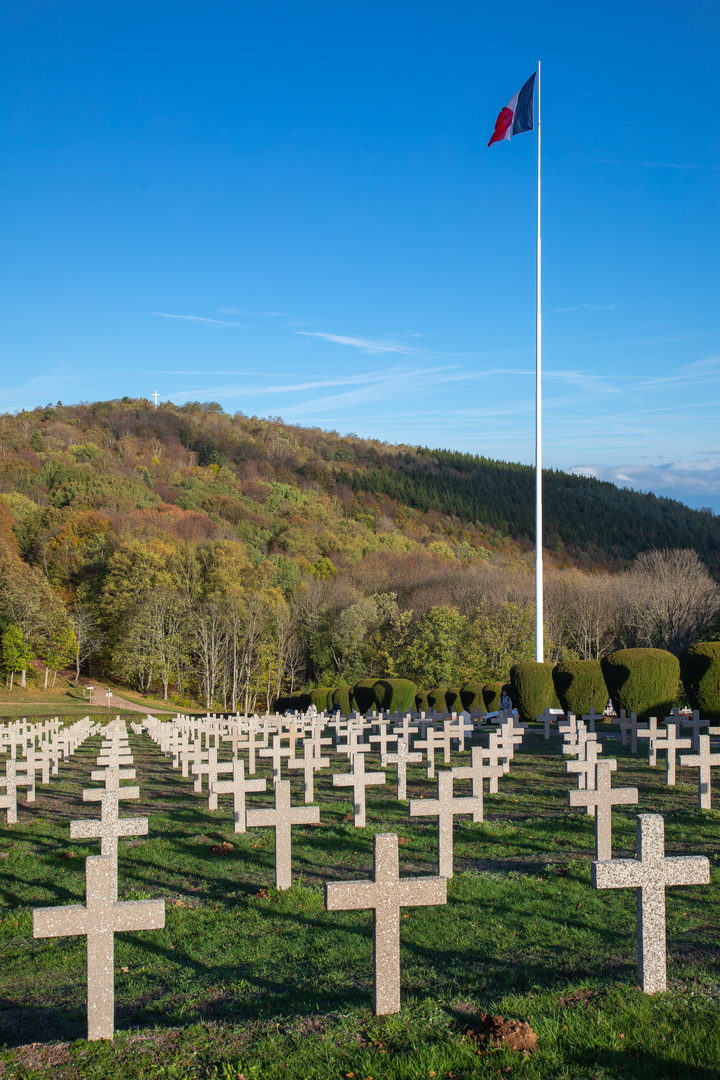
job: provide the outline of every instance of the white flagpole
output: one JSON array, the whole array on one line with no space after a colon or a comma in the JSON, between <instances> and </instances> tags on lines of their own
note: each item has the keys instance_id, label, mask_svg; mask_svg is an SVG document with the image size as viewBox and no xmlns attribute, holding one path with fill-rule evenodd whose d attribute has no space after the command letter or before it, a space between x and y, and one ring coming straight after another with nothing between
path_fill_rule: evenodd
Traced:
<instances>
[{"instance_id":1,"label":"white flagpole","mask_svg":"<svg viewBox=\"0 0 720 1080\"><path fill-rule=\"evenodd\" d=\"M538 60L537 71L537 228L536 251L536 528L535 577L536 623L535 637L536 647L536 662L544 662L543 616L543 563L542 546L543 530L542 507L542 328L541 301L541 65Z\"/></svg>"}]
</instances>

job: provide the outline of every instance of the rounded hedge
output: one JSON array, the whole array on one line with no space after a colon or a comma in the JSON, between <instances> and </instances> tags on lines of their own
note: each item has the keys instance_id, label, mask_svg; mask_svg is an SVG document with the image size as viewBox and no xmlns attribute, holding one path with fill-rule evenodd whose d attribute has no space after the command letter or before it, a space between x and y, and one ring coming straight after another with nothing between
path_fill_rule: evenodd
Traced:
<instances>
[{"instance_id":1,"label":"rounded hedge","mask_svg":"<svg viewBox=\"0 0 720 1080\"><path fill-rule=\"evenodd\" d=\"M357 711L364 714L377 707L373 688L377 680L373 678L365 678L358 681L352 688L352 701Z\"/></svg>"},{"instance_id":2,"label":"rounded hedge","mask_svg":"<svg viewBox=\"0 0 720 1080\"><path fill-rule=\"evenodd\" d=\"M460 687L452 687L447 690L445 695L446 707L449 712L458 712L462 711L462 704Z\"/></svg>"},{"instance_id":3,"label":"rounded hedge","mask_svg":"<svg viewBox=\"0 0 720 1080\"><path fill-rule=\"evenodd\" d=\"M680 665L676 656L664 650L648 648L617 650L601 660L602 671L609 694L616 712L623 708L628 712L635 712L640 720L645 720L652 715L661 718L668 714L676 702L680 675Z\"/></svg>"},{"instance_id":4,"label":"rounded hedge","mask_svg":"<svg viewBox=\"0 0 720 1080\"><path fill-rule=\"evenodd\" d=\"M443 689L434 689L428 692L428 699L431 709L437 712L440 712L446 710L446 691Z\"/></svg>"},{"instance_id":5,"label":"rounded hedge","mask_svg":"<svg viewBox=\"0 0 720 1080\"><path fill-rule=\"evenodd\" d=\"M282 714L289 710L296 712L306 712L312 703L311 697L309 693L301 693L278 698L274 705L275 711Z\"/></svg>"},{"instance_id":6,"label":"rounded hedge","mask_svg":"<svg viewBox=\"0 0 720 1080\"><path fill-rule=\"evenodd\" d=\"M562 708L566 713L571 712L578 717L589 713L591 706L597 714L601 714L606 707L609 695L599 660L586 659L562 662L554 667L553 672L554 687Z\"/></svg>"},{"instance_id":7,"label":"rounded hedge","mask_svg":"<svg viewBox=\"0 0 720 1080\"><path fill-rule=\"evenodd\" d=\"M334 690L332 694L332 708L339 706L342 716L348 716L352 710L350 698L352 690L349 685L342 685Z\"/></svg>"},{"instance_id":8,"label":"rounded hedge","mask_svg":"<svg viewBox=\"0 0 720 1080\"><path fill-rule=\"evenodd\" d=\"M376 681L373 688L377 706L384 711L394 712L399 711L406 712L413 709L417 690L416 685L409 680L393 678Z\"/></svg>"},{"instance_id":9,"label":"rounded hedge","mask_svg":"<svg viewBox=\"0 0 720 1080\"><path fill-rule=\"evenodd\" d=\"M548 662L538 662L530 661L513 665L510 674L511 689L510 696L513 704L523 720L533 720L544 711L546 707L557 708L559 705L553 681L553 665Z\"/></svg>"},{"instance_id":10,"label":"rounded hedge","mask_svg":"<svg viewBox=\"0 0 720 1080\"><path fill-rule=\"evenodd\" d=\"M469 711L480 710L484 709L483 690L483 684L474 682L468 682L461 687L460 692L460 697L463 708Z\"/></svg>"},{"instance_id":11,"label":"rounded hedge","mask_svg":"<svg viewBox=\"0 0 720 1080\"><path fill-rule=\"evenodd\" d=\"M720 719L720 641L696 643L685 650L680 657L680 669L683 685L691 708L699 710L702 716L715 720Z\"/></svg>"},{"instance_id":12,"label":"rounded hedge","mask_svg":"<svg viewBox=\"0 0 720 1080\"><path fill-rule=\"evenodd\" d=\"M329 687L318 687L308 691L311 703L314 704L318 711L329 711L332 707L332 700L333 688Z\"/></svg>"},{"instance_id":13,"label":"rounded hedge","mask_svg":"<svg viewBox=\"0 0 720 1080\"><path fill-rule=\"evenodd\" d=\"M483 703L485 712L497 712L499 709L499 701L505 684L501 681L493 681L484 684L482 692Z\"/></svg>"},{"instance_id":14,"label":"rounded hedge","mask_svg":"<svg viewBox=\"0 0 720 1080\"><path fill-rule=\"evenodd\" d=\"M418 691L415 696L415 710L418 712L429 712L430 708L427 691Z\"/></svg>"}]
</instances>

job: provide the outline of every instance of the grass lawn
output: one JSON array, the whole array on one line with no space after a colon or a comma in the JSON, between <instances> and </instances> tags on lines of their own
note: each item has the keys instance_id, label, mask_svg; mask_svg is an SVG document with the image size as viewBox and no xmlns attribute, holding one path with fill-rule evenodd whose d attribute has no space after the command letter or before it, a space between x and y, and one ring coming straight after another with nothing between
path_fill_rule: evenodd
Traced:
<instances>
[{"instance_id":1,"label":"grass lawn","mask_svg":"<svg viewBox=\"0 0 720 1080\"><path fill-rule=\"evenodd\" d=\"M85 1043L85 939L33 940L31 907L84 901L84 857L99 853L99 843L69 841L69 820L97 814L97 806L80 800L100 739L89 740L31 806L21 805L18 825L0 830L0 1078L184 1078L317 1080L402 1080L489 1077L625 1078L720 1077L720 904L717 836L720 814L698 811L693 772L678 769L678 788L666 789L663 772L608 737L604 752L619 759L613 785L640 789L639 810L665 813L667 854L707 854L711 861L711 885L667 889L668 992L648 998L637 989L634 890L596 892L589 886L594 821L569 807L560 738L529 734L497 796L486 796L484 825L459 817L455 826L455 876L448 884L448 906L405 909L401 923L403 1008L387 1019L372 1015L372 912L325 912L322 889L325 881L369 876L375 831L399 833L402 874L436 873L436 824L408 817L407 805L395 801L393 784L368 789L367 828L353 828L350 792L332 788L331 771L347 771L346 759L338 756L315 783L322 825L293 828L294 886L286 894L274 891L274 834L265 828L234 835L230 797L213 813L147 737L131 737L142 800L123 804L126 816L148 815L149 836L120 841L120 899L167 898L166 930L116 935L116 1041ZM527 1020L540 1038L536 1054L487 1049L475 1038L478 1011ZM623 807L614 813L614 855L634 855L636 807ZM409 769L409 796L433 797L436 785L417 768ZM301 774L291 773L294 802L302 803ZM271 795L249 795L248 806L270 805ZM456 794L469 793L469 783L456 783ZM269 763L262 761L259 774L269 777Z\"/></svg>"}]
</instances>

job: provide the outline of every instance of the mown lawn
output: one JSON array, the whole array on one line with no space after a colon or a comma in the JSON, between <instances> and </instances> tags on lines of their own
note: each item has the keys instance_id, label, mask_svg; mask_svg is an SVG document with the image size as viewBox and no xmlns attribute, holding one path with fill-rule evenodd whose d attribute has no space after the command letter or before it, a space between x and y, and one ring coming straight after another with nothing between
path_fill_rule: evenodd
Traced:
<instances>
[{"instance_id":1,"label":"mown lawn","mask_svg":"<svg viewBox=\"0 0 720 1080\"><path fill-rule=\"evenodd\" d=\"M708 854L712 863L712 885L668 889L669 991L651 998L638 991L635 963L635 893L628 891L596 892L590 888L593 819L566 806L569 783L556 734L550 744L531 732L496 796L486 796L486 823L455 819L455 878L448 884L448 906L407 909L401 924L403 1009L398 1015L380 1020L372 1015L372 913L324 911L324 882L369 875L375 831L396 831L401 839L401 873L435 873L436 824L408 817L407 806L393 799L394 784L368 789L368 827L355 830L349 791L332 788L331 772L347 770L346 758L337 756L315 784L322 824L293 829L294 888L282 895L274 890L274 840L270 829L234 835L230 798L214 813L148 738L131 736L142 800L123 804L124 814L149 816L149 837L120 841L120 898L166 897L166 930L116 936L116 1039L113 1045L85 1043L85 939L33 940L31 907L84 900L84 856L99 853L99 844L69 841L68 820L98 813L81 799L99 739L89 740L31 807L22 806L18 826L0 828L0 1077L249 1078L440 1078L499 1077L720 1077L720 908L717 834L720 814L698 811L692 772L680 770L677 789L665 789L664 772L607 737L606 754L619 758L613 785L640 788L639 810L665 813L667 854ZM540 1038L536 1054L487 1049L475 1039L478 1011L527 1020ZM622 807L614 815L614 854L634 855L636 807ZM432 797L436 786L417 767L410 772L409 796ZM301 775L292 772L293 802L302 803ZM251 806L270 805L270 794L249 796ZM215 854L224 841L232 844L230 855ZM469 785L457 783L457 794L469 793Z\"/></svg>"}]
</instances>

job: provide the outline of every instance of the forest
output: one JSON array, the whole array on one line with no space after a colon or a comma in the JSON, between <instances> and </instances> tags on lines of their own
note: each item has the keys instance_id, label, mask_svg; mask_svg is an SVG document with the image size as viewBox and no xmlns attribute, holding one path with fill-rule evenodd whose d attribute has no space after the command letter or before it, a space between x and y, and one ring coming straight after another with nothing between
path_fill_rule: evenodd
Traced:
<instances>
[{"instance_id":1,"label":"forest","mask_svg":"<svg viewBox=\"0 0 720 1080\"><path fill-rule=\"evenodd\" d=\"M45 684L70 664L78 677L92 673L181 705L244 710L270 707L279 696L312 686L338 686L365 677L406 677L427 688L506 678L511 664L534 657L533 471L525 466L441 450L396 445L224 411L217 403L160 404L128 398L116 401L51 406L0 416L0 629L4 677L21 686L40 664ZM679 653L686 645L719 632L720 521L712 512L555 471L545 472L547 574L545 615L547 659L598 658L619 647L653 645Z\"/></svg>"}]
</instances>

